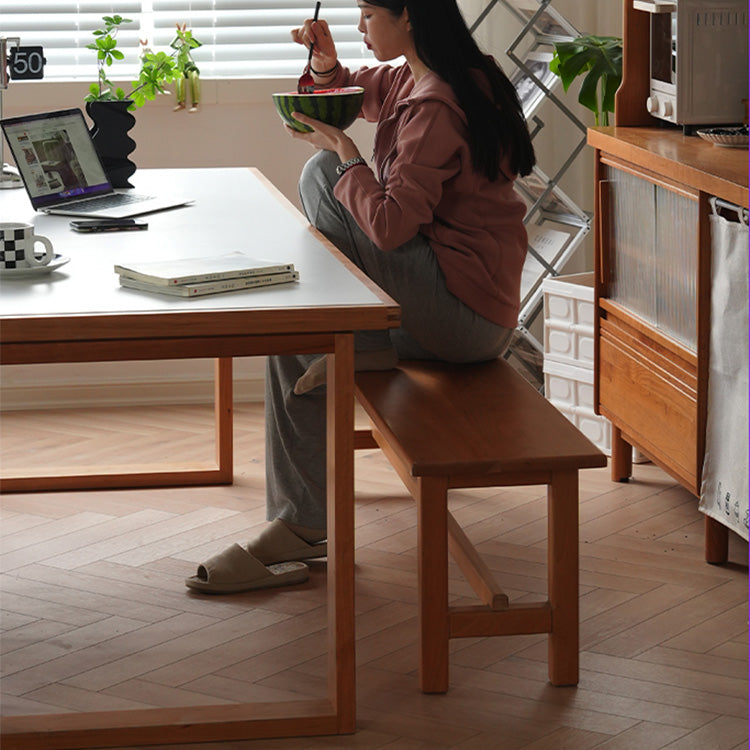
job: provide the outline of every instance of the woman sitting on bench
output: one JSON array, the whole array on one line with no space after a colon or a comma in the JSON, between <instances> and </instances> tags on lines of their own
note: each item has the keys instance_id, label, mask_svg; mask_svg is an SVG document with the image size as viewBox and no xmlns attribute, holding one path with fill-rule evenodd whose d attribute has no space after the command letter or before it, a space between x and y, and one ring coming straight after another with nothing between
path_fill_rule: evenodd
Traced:
<instances>
[{"instance_id":1,"label":"woman sitting on bench","mask_svg":"<svg viewBox=\"0 0 750 750\"><path fill-rule=\"evenodd\" d=\"M311 70L317 87L362 86L366 92L361 115L377 124L372 169L345 132L295 112L295 118L313 128L313 133L288 132L319 150L303 169L298 190L308 220L402 307L402 328L388 331L359 333L355 338L356 369L392 368L399 358L476 362L498 358L504 351L517 324L522 269L526 253L525 206L512 188L515 176L529 174L536 158L515 89L495 61L479 50L454 0L357 0L362 12L358 29L379 62L405 57L402 66L379 65L352 72L341 66L327 22L308 20L291 34L294 41L313 50ZM317 355L269 356L266 380L266 432L267 518L272 522L255 541L233 546L201 565L185 585L209 593L228 593L305 581L308 568L299 561L326 555L326 439L325 360Z\"/></svg>"}]
</instances>

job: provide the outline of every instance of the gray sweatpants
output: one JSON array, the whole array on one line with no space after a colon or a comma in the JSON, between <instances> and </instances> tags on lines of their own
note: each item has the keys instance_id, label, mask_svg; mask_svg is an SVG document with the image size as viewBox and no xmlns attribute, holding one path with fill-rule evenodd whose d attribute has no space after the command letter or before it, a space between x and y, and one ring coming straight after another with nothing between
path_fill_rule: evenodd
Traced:
<instances>
[{"instance_id":1,"label":"gray sweatpants","mask_svg":"<svg viewBox=\"0 0 750 750\"><path fill-rule=\"evenodd\" d=\"M402 328L355 334L355 351L381 350L392 347L401 359L433 359L457 362L473 362L490 360L502 355L513 331L495 324L480 316L447 290L443 274L427 239L420 234L394 251L385 252L377 248L333 195L333 188L338 178L335 169L339 162L337 154L319 150L304 167L299 184L300 198L308 220L402 307ZM269 356L267 365L265 394L267 519L278 518L310 528L324 529L326 525L326 456L325 385L301 395L293 394L294 384L320 354L292 356Z\"/></svg>"}]
</instances>

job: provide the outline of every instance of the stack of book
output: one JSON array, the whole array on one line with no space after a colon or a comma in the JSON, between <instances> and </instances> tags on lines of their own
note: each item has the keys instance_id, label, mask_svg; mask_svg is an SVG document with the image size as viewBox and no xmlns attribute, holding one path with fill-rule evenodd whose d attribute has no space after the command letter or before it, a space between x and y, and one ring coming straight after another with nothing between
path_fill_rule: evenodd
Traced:
<instances>
[{"instance_id":1,"label":"stack of book","mask_svg":"<svg viewBox=\"0 0 750 750\"><path fill-rule=\"evenodd\" d=\"M281 263L253 258L240 252L221 256L188 258L172 260L118 264L113 268L118 275L122 286L138 290L184 297L190 297L295 282L300 278L292 263Z\"/></svg>"}]
</instances>

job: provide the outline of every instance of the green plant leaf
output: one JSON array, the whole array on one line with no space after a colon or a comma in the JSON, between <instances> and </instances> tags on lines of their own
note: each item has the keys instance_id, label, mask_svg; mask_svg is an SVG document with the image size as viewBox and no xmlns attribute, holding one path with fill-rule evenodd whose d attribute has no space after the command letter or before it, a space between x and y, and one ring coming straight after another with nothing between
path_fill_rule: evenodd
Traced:
<instances>
[{"instance_id":1,"label":"green plant leaf","mask_svg":"<svg viewBox=\"0 0 750 750\"><path fill-rule=\"evenodd\" d=\"M116 40L111 35L107 34L107 35L99 38L95 41L100 50L109 51L116 49L117 44Z\"/></svg>"},{"instance_id":2,"label":"green plant leaf","mask_svg":"<svg viewBox=\"0 0 750 750\"><path fill-rule=\"evenodd\" d=\"M598 125L601 113L614 112L614 95L622 80L622 41L619 37L586 35L568 42L555 43L555 51L549 69L560 77L566 92L577 77L583 76L578 101L594 113Z\"/></svg>"},{"instance_id":3,"label":"green plant leaf","mask_svg":"<svg viewBox=\"0 0 750 750\"><path fill-rule=\"evenodd\" d=\"M597 89L601 75L599 71L594 67L589 70L582 81L578 99L579 103L586 107L598 116L600 111L597 93Z\"/></svg>"},{"instance_id":4,"label":"green plant leaf","mask_svg":"<svg viewBox=\"0 0 750 750\"><path fill-rule=\"evenodd\" d=\"M560 77L566 92L575 79L581 72L579 64L573 59L580 50L579 46L571 42L561 42L556 45L556 52L550 64L550 70Z\"/></svg>"}]
</instances>

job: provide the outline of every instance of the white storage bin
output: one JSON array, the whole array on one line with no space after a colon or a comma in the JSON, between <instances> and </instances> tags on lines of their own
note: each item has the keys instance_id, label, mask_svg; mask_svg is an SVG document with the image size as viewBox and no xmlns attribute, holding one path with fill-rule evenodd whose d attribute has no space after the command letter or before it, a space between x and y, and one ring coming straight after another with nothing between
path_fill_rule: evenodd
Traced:
<instances>
[{"instance_id":1,"label":"white storage bin","mask_svg":"<svg viewBox=\"0 0 750 750\"><path fill-rule=\"evenodd\" d=\"M573 365L584 364L593 367L594 359L594 338L592 330L584 326L572 325L564 327L559 327L554 324L545 323L545 358L551 357L558 361L569 363Z\"/></svg>"},{"instance_id":2,"label":"white storage bin","mask_svg":"<svg viewBox=\"0 0 750 750\"><path fill-rule=\"evenodd\" d=\"M584 273L545 279L543 283L545 331L544 336L544 372L546 397L585 435L606 455L611 455L611 424L606 418L594 413L594 273ZM633 462L638 463L649 461L648 457L634 449Z\"/></svg>"},{"instance_id":3,"label":"white storage bin","mask_svg":"<svg viewBox=\"0 0 750 750\"><path fill-rule=\"evenodd\" d=\"M545 384L545 394L548 400L571 407L583 407L594 413L594 372L590 369L577 367L545 358L544 364Z\"/></svg>"},{"instance_id":4,"label":"white storage bin","mask_svg":"<svg viewBox=\"0 0 750 750\"><path fill-rule=\"evenodd\" d=\"M580 407L568 407L564 405L554 404L559 411L571 422L597 447L607 456L611 456L611 424L606 419Z\"/></svg>"},{"instance_id":5,"label":"white storage bin","mask_svg":"<svg viewBox=\"0 0 750 750\"><path fill-rule=\"evenodd\" d=\"M592 272L545 279L543 283L544 307L544 345L545 359L550 358L573 365L594 366L594 281Z\"/></svg>"},{"instance_id":6,"label":"white storage bin","mask_svg":"<svg viewBox=\"0 0 750 750\"><path fill-rule=\"evenodd\" d=\"M548 278L543 281L545 319L558 325L571 324L581 324L593 327L594 317L594 273L582 273Z\"/></svg>"},{"instance_id":7,"label":"white storage bin","mask_svg":"<svg viewBox=\"0 0 750 750\"><path fill-rule=\"evenodd\" d=\"M594 374L592 369L573 366L544 357L545 396L560 411L587 437L605 454L611 455L611 424L607 419L594 413L594 401L593 392Z\"/></svg>"}]
</instances>

